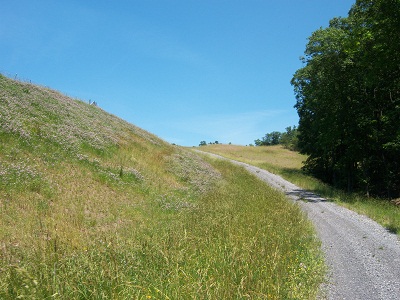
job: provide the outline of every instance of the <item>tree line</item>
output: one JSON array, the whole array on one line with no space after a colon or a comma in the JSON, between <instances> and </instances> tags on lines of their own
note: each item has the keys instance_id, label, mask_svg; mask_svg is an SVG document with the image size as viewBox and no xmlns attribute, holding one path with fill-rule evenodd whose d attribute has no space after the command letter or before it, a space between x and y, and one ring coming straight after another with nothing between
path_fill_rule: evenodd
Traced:
<instances>
[{"instance_id":1,"label":"tree line","mask_svg":"<svg viewBox=\"0 0 400 300\"><path fill-rule=\"evenodd\" d=\"M305 169L324 181L349 191L363 191L368 195L372 194L392 198L400 197L400 0L357 0L350 10L347 17L330 19L329 27L316 30L309 38L306 46L305 55L302 59L303 67L296 71L291 81L296 97L296 108L299 116L298 145L302 153L310 155L305 164Z\"/></svg>"},{"instance_id":2,"label":"tree line","mask_svg":"<svg viewBox=\"0 0 400 300\"><path fill-rule=\"evenodd\" d=\"M278 145L278 144L282 145L286 148L292 150L299 150L298 145L298 130L296 126L290 126L288 127L287 127L285 132L274 131L270 133L268 133L263 137L254 141L256 146L265 146Z\"/></svg>"},{"instance_id":3,"label":"tree line","mask_svg":"<svg viewBox=\"0 0 400 300\"><path fill-rule=\"evenodd\" d=\"M205 141L201 141L199 144L199 146L206 146L207 144L207 142ZM217 141L213 142L209 142L209 145L215 144L219 145L217 144L221 144ZM229 144L231 144L230 142Z\"/></svg>"}]
</instances>

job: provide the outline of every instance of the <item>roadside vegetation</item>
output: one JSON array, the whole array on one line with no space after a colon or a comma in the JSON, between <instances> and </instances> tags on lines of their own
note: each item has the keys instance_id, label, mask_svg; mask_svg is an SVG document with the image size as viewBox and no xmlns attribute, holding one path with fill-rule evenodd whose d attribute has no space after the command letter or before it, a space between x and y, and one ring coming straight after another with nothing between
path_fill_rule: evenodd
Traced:
<instances>
[{"instance_id":1,"label":"roadside vegetation","mask_svg":"<svg viewBox=\"0 0 400 300\"><path fill-rule=\"evenodd\" d=\"M0 75L0 299L7 299L297 299L314 299L324 276L325 269L319 245L312 227L298 207L242 169L229 163L200 156L182 148L168 144L147 132L103 111L99 107L68 98L52 90L12 80Z\"/></svg>"},{"instance_id":2,"label":"roadside vegetation","mask_svg":"<svg viewBox=\"0 0 400 300\"><path fill-rule=\"evenodd\" d=\"M337 203L362 214L366 215L379 223L390 231L396 233L400 236L400 207L393 202L386 199L368 197L360 193L348 193L342 190L334 188L313 177L308 175L301 169L307 156L294 151L289 150L280 145L272 146L248 147L232 145L210 145L200 148L200 150L217 154L229 158L251 164L269 171L276 174L280 175L287 180L303 188L319 194Z\"/></svg>"}]
</instances>

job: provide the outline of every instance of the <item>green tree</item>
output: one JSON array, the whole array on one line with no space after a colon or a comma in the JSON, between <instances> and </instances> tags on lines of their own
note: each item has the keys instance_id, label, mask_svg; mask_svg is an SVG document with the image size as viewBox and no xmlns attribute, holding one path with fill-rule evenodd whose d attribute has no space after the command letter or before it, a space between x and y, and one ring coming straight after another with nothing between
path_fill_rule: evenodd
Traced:
<instances>
[{"instance_id":1,"label":"green tree","mask_svg":"<svg viewBox=\"0 0 400 300\"><path fill-rule=\"evenodd\" d=\"M285 148L296 151L298 150L298 131L296 127L296 126L291 127L291 126L287 127L286 128L286 132L282 133L281 135L280 144L282 144Z\"/></svg>"},{"instance_id":2,"label":"green tree","mask_svg":"<svg viewBox=\"0 0 400 300\"><path fill-rule=\"evenodd\" d=\"M257 139L254 142L256 146L267 146L281 144L286 148L292 150L298 150L298 131L295 125L292 127L290 126L286 128L286 132L280 133L282 132L275 131L266 134L262 139L263 140Z\"/></svg>"},{"instance_id":3,"label":"green tree","mask_svg":"<svg viewBox=\"0 0 400 300\"><path fill-rule=\"evenodd\" d=\"M390 197L398 196L400 192L400 168L398 160L400 156L400 44L400 0L359 0L351 9L347 18L336 18L330 21L329 27L315 31L309 39L303 61L305 66L297 71L292 80L297 100L295 107L300 117L299 128L299 146L302 152L309 155L305 169L326 181L349 190L358 189Z\"/></svg>"},{"instance_id":4,"label":"green tree","mask_svg":"<svg viewBox=\"0 0 400 300\"><path fill-rule=\"evenodd\" d=\"M274 132L268 133L263 137L263 144L266 145L278 145L280 142L281 137L282 133L277 131L272 131Z\"/></svg>"},{"instance_id":5,"label":"green tree","mask_svg":"<svg viewBox=\"0 0 400 300\"><path fill-rule=\"evenodd\" d=\"M262 146L263 144L263 142L259 139L258 139L254 141L255 145L258 146Z\"/></svg>"}]
</instances>

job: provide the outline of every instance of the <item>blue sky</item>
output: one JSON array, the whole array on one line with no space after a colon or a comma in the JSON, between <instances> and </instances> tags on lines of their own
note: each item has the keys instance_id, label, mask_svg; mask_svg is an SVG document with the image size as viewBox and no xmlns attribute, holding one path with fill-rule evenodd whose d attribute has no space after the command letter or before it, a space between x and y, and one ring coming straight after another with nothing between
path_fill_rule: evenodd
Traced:
<instances>
[{"instance_id":1,"label":"blue sky","mask_svg":"<svg viewBox=\"0 0 400 300\"><path fill-rule=\"evenodd\" d=\"M284 131L287 126L298 125L298 116L294 108L295 98L290 81L294 72L302 66L299 57L303 54L308 37L318 28L327 26L330 19L337 16L345 17L355 0L145 0L138 1L72 0L67 1L41 0L0 0L0 72L8 76L50 87L68 95L86 101L96 101L101 108L155 134L168 142L186 146L198 145L200 141L246 145L272 131Z\"/></svg>"}]
</instances>

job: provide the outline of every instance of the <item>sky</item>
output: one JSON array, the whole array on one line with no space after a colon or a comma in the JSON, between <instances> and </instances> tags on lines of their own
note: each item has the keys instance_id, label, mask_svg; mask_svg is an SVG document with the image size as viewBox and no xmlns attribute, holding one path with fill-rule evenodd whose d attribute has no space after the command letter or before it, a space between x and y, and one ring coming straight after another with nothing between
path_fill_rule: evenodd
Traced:
<instances>
[{"instance_id":1,"label":"sky","mask_svg":"<svg viewBox=\"0 0 400 300\"><path fill-rule=\"evenodd\" d=\"M0 0L0 72L4 75L55 89L71 97L86 101L95 101L102 109L150 132L168 142L184 146L197 146L202 141L248 145L272 131L284 132L286 127L298 124L298 116L294 107L296 100L290 81L296 70L303 67L299 57L303 55L308 38L314 30L329 26L329 20L339 16L346 17L355 0L123 0L73 0L65 1L43 0Z\"/></svg>"}]
</instances>

